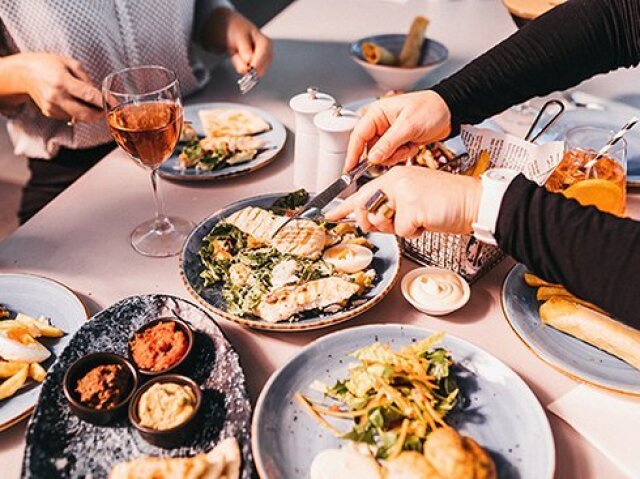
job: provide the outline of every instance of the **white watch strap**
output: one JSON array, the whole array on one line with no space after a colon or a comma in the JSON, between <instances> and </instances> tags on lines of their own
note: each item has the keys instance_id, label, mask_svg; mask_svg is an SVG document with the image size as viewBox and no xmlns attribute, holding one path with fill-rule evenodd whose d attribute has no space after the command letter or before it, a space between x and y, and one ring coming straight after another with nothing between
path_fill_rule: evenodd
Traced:
<instances>
[{"instance_id":1,"label":"white watch strap","mask_svg":"<svg viewBox=\"0 0 640 479\"><path fill-rule=\"evenodd\" d=\"M472 225L475 237L482 242L493 245L497 245L495 234L497 222L503 197L505 193L512 181L520 172L504 168L487 170L481 177L482 191L479 208L477 221Z\"/></svg>"}]
</instances>

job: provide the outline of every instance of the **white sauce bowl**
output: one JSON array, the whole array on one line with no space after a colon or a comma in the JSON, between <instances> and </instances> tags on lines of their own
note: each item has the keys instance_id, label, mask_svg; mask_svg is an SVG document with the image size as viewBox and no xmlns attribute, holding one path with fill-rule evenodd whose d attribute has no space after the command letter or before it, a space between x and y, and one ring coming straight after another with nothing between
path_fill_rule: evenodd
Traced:
<instances>
[{"instance_id":1,"label":"white sauce bowl","mask_svg":"<svg viewBox=\"0 0 640 479\"><path fill-rule=\"evenodd\" d=\"M444 316L460 309L469 301L471 293L469 284L463 277L456 273L446 269L435 267L419 267L405 274L401 282L401 290L406 300L416 309L426 314L433 316ZM431 307L415 300L410 293L411 283L418 277L426 273L448 273L456 276L462 285L463 295L458 302L450 305L445 308L439 307Z\"/></svg>"}]
</instances>

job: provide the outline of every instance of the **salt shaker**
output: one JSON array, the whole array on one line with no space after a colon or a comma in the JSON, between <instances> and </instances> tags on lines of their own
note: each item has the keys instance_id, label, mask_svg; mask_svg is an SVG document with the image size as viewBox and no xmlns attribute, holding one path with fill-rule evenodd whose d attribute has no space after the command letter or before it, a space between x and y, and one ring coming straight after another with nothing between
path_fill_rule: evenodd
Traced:
<instances>
[{"instance_id":1,"label":"salt shaker","mask_svg":"<svg viewBox=\"0 0 640 479\"><path fill-rule=\"evenodd\" d=\"M354 111L347 110L336 104L329 110L317 114L314 118L314 123L318 129L319 139L318 161L316 191L322 191L341 176L344 166L350 135L359 119L358 115Z\"/></svg>"},{"instance_id":2,"label":"salt shaker","mask_svg":"<svg viewBox=\"0 0 640 479\"><path fill-rule=\"evenodd\" d=\"M315 115L323 111L330 109L335 102L334 98L327 94L319 92L316 87L309 87L306 93L299 94L291 98L289 106L295 113L294 173L294 183L297 188L304 188L309 191L316 191L316 182L318 159L318 132L313 121Z\"/></svg>"}]
</instances>

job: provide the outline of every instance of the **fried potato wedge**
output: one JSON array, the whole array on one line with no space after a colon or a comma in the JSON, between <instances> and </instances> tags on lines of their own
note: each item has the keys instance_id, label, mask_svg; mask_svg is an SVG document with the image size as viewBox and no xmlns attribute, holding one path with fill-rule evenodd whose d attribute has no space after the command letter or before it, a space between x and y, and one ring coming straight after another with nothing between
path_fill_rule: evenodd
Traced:
<instances>
[{"instance_id":1,"label":"fried potato wedge","mask_svg":"<svg viewBox=\"0 0 640 479\"><path fill-rule=\"evenodd\" d=\"M47 374L46 370L38 363L31 363L29 366L29 377L38 382L42 382L45 378Z\"/></svg>"},{"instance_id":2,"label":"fried potato wedge","mask_svg":"<svg viewBox=\"0 0 640 479\"><path fill-rule=\"evenodd\" d=\"M488 151L484 150L480 152L480 153L476 162L474 166L465 171L465 175L471 176L475 178L479 178L483 173L489 169L490 165L490 156Z\"/></svg>"},{"instance_id":3,"label":"fried potato wedge","mask_svg":"<svg viewBox=\"0 0 640 479\"><path fill-rule=\"evenodd\" d=\"M527 285L532 287L555 286L561 287L561 285L550 283L544 280L533 274L529 273L524 273L524 280Z\"/></svg>"},{"instance_id":4,"label":"fried potato wedge","mask_svg":"<svg viewBox=\"0 0 640 479\"><path fill-rule=\"evenodd\" d=\"M554 296L567 297L573 297L573 295L569 292L562 286L542 286L537 290L536 297L539 301L545 301Z\"/></svg>"},{"instance_id":5,"label":"fried potato wedge","mask_svg":"<svg viewBox=\"0 0 640 479\"><path fill-rule=\"evenodd\" d=\"M599 313L606 315L608 315L608 313L602 309L595 305L591 303L569 294L568 296L552 296L547 299L547 301L557 301L561 299L572 303L576 305L580 305Z\"/></svg>"},{"instance_id":6,"label":"fried potato wedge","mask_svg":"<svg viewBox=\"0 0 640 479\"><path fill-rule=\"evenodd\" d=\"M63 330L49 324L45 321L33 318L25 314L19 313L16 317L17 322L26 326L37 329L40 333L41 336L53 338L57 338L61 337L65 334Z\"/></svg>"},{"instance_id":7,"label":"fried potato wedge","mask_svg":"<svg viewBox=\"0 0 640 479\"><path fill-rule=\"evenodd\" d=\"M8 398L12 396L23 386L27 379L29 371L29 366L25 365L15 374L8 379L5 380L0 386L0 400Z\"/></svg>"},{"instance_id":8,"label":"fried potato wedge","mask_svg":"<svg viewBox=\"0 0 640 479\"><path fill-rule=\"evenodd\" d=\"M0 379L4 379L9 378L19 372L23 367L28 366L28 363L22 362L4 361L0 361Z\"/></svg>"}]
</instances>

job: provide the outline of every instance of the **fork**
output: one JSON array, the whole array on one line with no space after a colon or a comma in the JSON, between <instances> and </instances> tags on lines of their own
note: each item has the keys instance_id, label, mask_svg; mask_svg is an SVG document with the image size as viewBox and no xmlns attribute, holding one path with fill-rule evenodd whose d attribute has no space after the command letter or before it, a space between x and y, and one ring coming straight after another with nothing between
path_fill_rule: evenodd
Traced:
<instances>
[{"instance_id":1,"label":"fork","mask_svg":"<svg viewBox=\"0 0 640 479\"><path fill-rule=\"evenodd\" d=\"M236 80L241 94L246 94L256 86L259 80L257 74L257 72L254 67L250 67L247 73L243 75L240 79Z\"/></svg>"}]
</instances>

